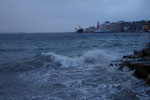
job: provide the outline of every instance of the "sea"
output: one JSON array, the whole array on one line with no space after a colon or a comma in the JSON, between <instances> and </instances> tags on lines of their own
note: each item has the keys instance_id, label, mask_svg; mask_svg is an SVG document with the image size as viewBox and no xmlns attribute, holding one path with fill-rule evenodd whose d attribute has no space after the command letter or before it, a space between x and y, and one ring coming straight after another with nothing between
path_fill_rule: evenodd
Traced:
<instances>
[{"instance_id":1,"label":"sea","mask_svg":"<svg viewBox=\"0 0 150 100\"><path fill-rule=\"evenodd\" d=\"M114 66L109 66L109 64L114 63L120 63L121 56L132 54L134 50L140 50L146 46L149 41L149 33L85 33L37 33L17 33L15 34L0 34L0 100L150 100L150 88L144 80L135 78L132 71L125 67L121 70L119 70L117 64Z\"/></svg>"}]
</instances>

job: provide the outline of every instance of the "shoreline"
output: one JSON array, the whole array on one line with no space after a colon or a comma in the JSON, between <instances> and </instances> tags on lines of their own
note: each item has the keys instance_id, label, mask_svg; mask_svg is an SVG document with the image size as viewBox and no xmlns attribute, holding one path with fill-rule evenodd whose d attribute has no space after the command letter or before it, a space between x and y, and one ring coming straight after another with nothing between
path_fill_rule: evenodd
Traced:
<instances>
[{"instance_id":1,"label":"shoreline","mask_svg":"<svg viewBox=\"0 0 150 100\"><path fill-rule=\"evenodd\" d=\"M136 78L145 80L147 84L149 84L150 86L150 41L147 46L141 50L139 51L134 51L133 54L125 56L124 55L120 61L121 61L121 64L119 64L119 68L121 71L124 67L128 67L129 69L134 71L133 73Z\"/></svg>"},{"instance_id":2,"label":"shoreline","mask_svg":"<svg viewBox=\"0 0 150 100\"><path fill-rule=\"evenodd\" d=\"M102 33L94 32L84 32L82 33L74 32L72 33L83 34L99 34L103 33L101 34L105 33L109 33L107 34L112 33L129 33L134 34L139 33L143 34L144 33L150 33L148 32L100 32Z\"/></svg>"}]
</instances>

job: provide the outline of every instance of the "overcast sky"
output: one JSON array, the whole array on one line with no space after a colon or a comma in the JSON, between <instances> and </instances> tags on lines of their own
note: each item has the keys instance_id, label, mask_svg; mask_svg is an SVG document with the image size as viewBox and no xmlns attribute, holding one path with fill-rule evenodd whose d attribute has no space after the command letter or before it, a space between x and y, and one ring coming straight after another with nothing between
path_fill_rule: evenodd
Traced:
<instances>
[{"instance_id":1,"label":"overcast sky","mask_svg":"<svg viewBox=\"0 0 150 100\"><path fill-rule=\"evenodd\" d=\"M0 32L69 32L74 31L75 26L81 25L82 27L86 27L96 25L97 21L101 21L99 22L102 23L107 20L112 22L122 20L127 21L146 20L150 20L150 0L0 0Z\"/></svg>"}]
</instances>

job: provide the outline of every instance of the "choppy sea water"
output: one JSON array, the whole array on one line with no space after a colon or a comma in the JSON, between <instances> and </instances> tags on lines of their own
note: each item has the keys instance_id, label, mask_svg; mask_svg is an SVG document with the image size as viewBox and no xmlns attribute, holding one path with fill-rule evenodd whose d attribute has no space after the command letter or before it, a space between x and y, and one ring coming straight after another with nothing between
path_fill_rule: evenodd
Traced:
<instances>
[{"instance_id":1,"label":"choppy sea water","mask_svg":"<svg viewBox=\"0 0 150 100\"><path fill-rule=\"evenodd\" d=\"M137 79L133 76L133 72L126 68L121 71L116 67L107 67L110 63L119 59L124 55L131 54L133 50L140 50L145 47L149 40L148 33L112 33L90 34L63 33L49 34L41 33L36 34L0 34L0 100L150 100L150 87L144 83L145 81Z\"/></svg>"}]
</instances>

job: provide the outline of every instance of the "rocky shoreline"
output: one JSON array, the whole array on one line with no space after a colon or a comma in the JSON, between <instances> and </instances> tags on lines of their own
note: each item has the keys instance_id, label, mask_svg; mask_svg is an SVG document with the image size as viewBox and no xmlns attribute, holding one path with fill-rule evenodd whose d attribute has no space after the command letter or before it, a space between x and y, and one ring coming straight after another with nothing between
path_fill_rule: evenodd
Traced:
<instances>
[{"instance_id":1,"label":"rocky shoreline","mask_svg":"<svg viewBox=\"0 0 150 100\"><path fill-rule=\"evenodd\" d=\"M123 69L124 67L128 67L129 69L134 71L134 76L138 78L146 80L147 83L150 84L150 42L147 46L140 51L134 51L134 53L132 55L124 56L123 57L121 60L121 64L119 64L119 69Z\"/></svg>"}]
</instances>

